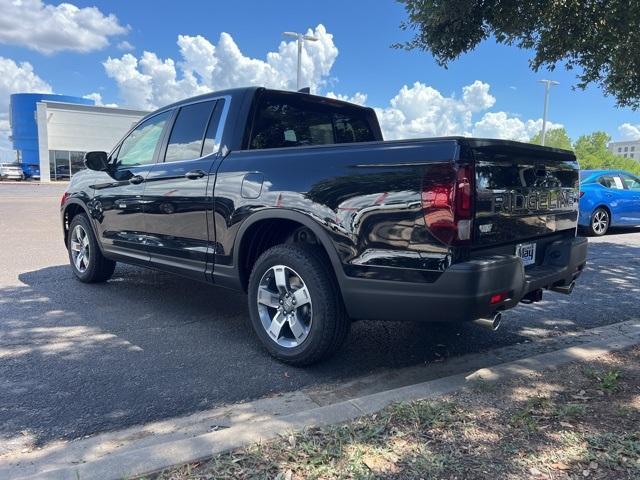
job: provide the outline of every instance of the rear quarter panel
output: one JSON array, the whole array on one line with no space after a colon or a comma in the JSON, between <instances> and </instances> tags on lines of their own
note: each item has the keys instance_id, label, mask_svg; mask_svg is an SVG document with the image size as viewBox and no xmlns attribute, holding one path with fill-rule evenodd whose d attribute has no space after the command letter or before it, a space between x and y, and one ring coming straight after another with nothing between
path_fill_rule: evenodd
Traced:
<instances>
[{"instance_id":1,"label":"rear quarter panel","mask_svg":"<svg viewBox=\"0 0 640 480\"><path fill-rule=\"evenodd\" d=\"M238 247L237 235L240 228L253 214L270 209L283 209L303 213L321 227L335 249L345 273L350 276L373 278L402 279L410 275L425 276L424 270L442 271L449 264L449 250L430 236L425 229L421 205L422 180L427 169L433 177L438 175L439 168L454 161L458 154L458 144L455 140L423 141L386 142L231 152L223 161L217 173L214 195L214 225L216 236L216 266L234 266L234 249ZM259 196L253 199L243 198L240 185L247 175L263 180Z\"/></svg>"}]
</instances>

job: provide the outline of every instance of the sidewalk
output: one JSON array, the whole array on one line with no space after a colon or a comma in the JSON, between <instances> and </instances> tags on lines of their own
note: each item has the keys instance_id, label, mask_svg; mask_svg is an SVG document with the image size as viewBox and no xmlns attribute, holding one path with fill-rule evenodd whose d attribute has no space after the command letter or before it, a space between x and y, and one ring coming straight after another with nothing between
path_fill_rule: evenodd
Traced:
<instances>
[{"instance_id":1,"label":"sidewalk","mask_svg":"<svg viewBox=\"0 0 640 480\"><path fill-rule=\"evenodd\" d=\"M604 354L590 361L568 364L556 370L544 371L495 385L478 379L470 388L437 399L396 403L376 414L363 416L347 423L321 428L309 428L298 434L285 434L275 439L216 456L210 460L169 470L150 478L178 480L208 478L225 479L258 478L302 479L313 478L476 478L483 479L564 478L625 479L640 478L640 347L636 346L620 352Z\"/></svg>"}]
</instances>

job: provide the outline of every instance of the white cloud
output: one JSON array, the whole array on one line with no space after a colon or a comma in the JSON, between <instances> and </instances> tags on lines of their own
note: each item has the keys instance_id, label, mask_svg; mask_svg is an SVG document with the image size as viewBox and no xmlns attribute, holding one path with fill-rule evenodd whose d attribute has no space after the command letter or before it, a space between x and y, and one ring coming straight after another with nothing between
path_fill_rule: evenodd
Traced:
<instances>
[{"instance_id":1,"label":"white cloud","mask_svg":"<svg viewBox=\"0 0 640 480\"><path fill-rule=\"evenodd\" d=\"M155 53L144 51L140 58L128 53L119 58L108 58L103 64L108 76L116 81L124 104L133 107L151 109L191 96L215 90L252 85L260 85L275 88L294 89L296 80L297 47L295 41L281 41L277 51L268 52L265 60L245 56L230 35L223 32L220 36L217 44L213 44L207 39L199 35L195 36L180 35L177 42L181 60L175 61L171 58L161 59ZM307 33L318 38L318 42L306 42L302 58L302 84L310 87L315 91L325 85L338 52L331 35L322 24L313 29L309 29Z\"/></svg>"},{"instance_id":2,"label":"white cloud","mask_svg":"<svg viewBox=\"0 0 640 480\"><path fill-rule=\"evenodd\" d=\"M367 100L367 95L361 92L357 92L352 96L340 94L337 94L332 91L325 94L329 98L345 101L356 104L361 105L365 105Z\"/></svg>"},{"instance_id":3,"label":"white cloud","mask_svg":"<svg viewBox=\"0 0 640 480\"><path fill-rule=\"evenodd\" d=\"M9 139L10 131L10 127L8 119L4 119L0 115L0 161L6 162L10 162L16 160L15 152Z\"/></svg>"},{"instance_id":4,"label":"white cloud","mask_svg":"<svg viewBox=\"0 0 640 480\"><path fill-rule=\"evenodd\" d=\"M416 82L410 87L406 85L402 87L396 96L392 98L388 107L375 108L386 138L393 139L453 135L468 135L472 125L472 117L474 113L487 109L494 105L496 99L489 92L489 85L478 80L462 89L463 94L461 98L443 96L437 89L420 82Z\"/></svg>"},{"instance_id":5,"label":"white cloud","mask_svg":"<svg viewBox=\"0 0 640 480\"><path fill-rule=\"evenodd\" d=\"M253 85L261 85L274 88L295 89L297 50L296 41L281 41L276 51L269 52L264 60L245 56L229 34L222 32L216 45L202 36L180 35L177 40L179 59L159 58L155 53L146 51L139 56L127 53L118 58L108 58L103 64L108 76L116 80L123 105L145 109L152 109L191 96L221 89ZM375 108L386 139L455 135L478 135L488 137L527 140L540 130L541 120L523 120L503 112L490 112L497 100L491 93L489 84L477 80L463 87L459 93L447 96L425 83L417 82L410 86L404 85L386 106ZM315 93L324 90L331 78L331 69L338 54L333 38L321 24L313 30L307 30L320 40L306 43L302 61L303 85L310 85ZM350 96L330 90L326 96L364 105L368 96L360 91Z\"/></svg>"},{"instance_id":6,"label":"white cloud","mask_svg":"<svg viewBox=\"0 0 640 480\"><path fill-rule=\"evenodd\" d=\"M10 133L9 122L9 109L10 95L14 93L26 93L31 92L46 93L50 93L52 90L50 85L35 74L31 64L27 62L17 63L13 60L8 58L0 57L0 156L5 160L16 158L12 152L12 147L8 137Z\"/></svg>"},{"instance_id":7,"label":"white cloud","mask_svg":"<svg viewBox=\"0 0 640 480\"><path fill-rule=\"evenodd\" d=\"M623 141L636 140L640 140L640 124L624 123L617 128L620 134L622 142Z\"/></svg>"},{"instance_id":8,"label":"white cloud","mask_svg":"<svg viewBox=\"0 0 640 480\"><path fill-rule=\"evenodd\" d=\"M481 119L475 123L472 134L477 137L508 139L522 141L527 141L541 131L542 127L542 119L524 121L516 117L511 117L505 112L486 112ZM547 121L547 129L551 130L564 127L562 124L555 123Z\"/></svg>"},{"instance_id":9,"label":"white cloud","mask_svg":"<svg viewBox=\"0 0 640 480\"><path fill-rule=\"evenodd\" d=\"M127 51L129 51L136 49L135 48L131 43L125 40L120 42L115 46L120 50Z\"/></svg>"},{"instance_id":10,"label":"white cloud","mask_svg":"<svg viewBox=\"0 0 640 480\"><path fill-rule=\"evenodd\" d=\"M118 105L114 103L109 103L107 104L103 103L102 95L97 92L93 92L91 93L83 96L83 98L92 100L94 101L96 106L113 107L118 107Z\"/></svg>"},{"instance_id":11,"label":"white cloud","mask_svg":"<svg viewBox=\"0 0 640 480\"><path fill-rule=\"evenodd\" d=\"M463 101L473 113L491 108L495 104L496 100L489 92L490 87L489 84L476 80L470 85L463 87Z\"/></svg>"},{"instance_id":12,"label":"white cloud","mask_svg":"<svg viewBox=\"0 0 640 480\"><path fill-rule=\"evenodd\" d=\"M436 89L421 82L416 82L411 86L404 85L385 107L375 107L385 139L396 139L459 135L527 141L541 130L542 120L522 120L501 111L495 112L486 112L495 105L496 99L490 92L490 84L476 80L471 84L463 87L461 96L454 95L445 96ZM366 95L359 93L351 97L330 92L327 96L352 101L358 96L366 100ZM563 127L559 123L547 122L550 129ZM482 115L481 119L476 119L476 115Z\"/></svg>"},{"instance_id":13,"label":"white cloud","mask_svg":"<svg viewBox=\"0 0 640 480\"><path fill-rule=\"evenodd\" d=\"M88 52L105 48L109 43L109 37L126 33L128 28L121 25L117 17L112 14L105 15L96 7L79 8L71 3L61 3L56 6L44 3L40 0L0 0L0 43L17 45L47 54L68 50L80 52Z\"/></svg>"},{"instance_id":14,"label":"white cloud","mask_svg":"<svg viewBox=\"0 0 640 480\"><path fill-rule=\"evenodd\" d=\"M13 93L25 93L29 92L50 93L52 90L50 85L35 74L32 65L27 62L17 63L13 60L8 58L0 57L0 113L8 113L9 105L9 96Z\"/></svg>"}]
</instances>

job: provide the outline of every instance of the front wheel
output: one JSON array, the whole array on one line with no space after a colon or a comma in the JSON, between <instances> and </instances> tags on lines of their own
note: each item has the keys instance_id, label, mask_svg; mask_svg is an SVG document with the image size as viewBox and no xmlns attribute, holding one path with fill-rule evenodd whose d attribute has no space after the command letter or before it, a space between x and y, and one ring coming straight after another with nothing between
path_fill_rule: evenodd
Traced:
<instances>
[{"instance_id":1,"label":"front wheel","mask_svg":"<svg viewBox=\"0 0 640 480\"><path fill-rule=\"evenodd\" d=\"M602 236L606 234L609 228L610 224L610 217L608 212L605 208L599 207L593 212L589 228L589 233L594 236Z\"/></svg>"},{"instance_id":2,"label":"front wheel","mask_svg":"<svg viewBox=\"0 0 640 480\"><path fill-rule=\"evenodd\" d=\"M69 258L73 272L78 279L85 283L94 283L103 282L111 278L115 269L116 262L104 257L98 246L97 241L89 220L87 216L83 214L74 216L69 227L67 242Z\"/></svg>"},{"instance_id":3,"label":"front wheel","mask_svg":"<svg viewBox=\"0 0 640 480\"><path fill-rule=\"evenodd\" d=\"M263 253L256 262L249 279L248 297L251 323L257 335L272 356L288 364L299 366L308 365L326 358L338 349L344 341L349 331L350 321L346 314L338 287L322 253L316 246L294 245L277 245Z\"/></svg>"}]
</instances>

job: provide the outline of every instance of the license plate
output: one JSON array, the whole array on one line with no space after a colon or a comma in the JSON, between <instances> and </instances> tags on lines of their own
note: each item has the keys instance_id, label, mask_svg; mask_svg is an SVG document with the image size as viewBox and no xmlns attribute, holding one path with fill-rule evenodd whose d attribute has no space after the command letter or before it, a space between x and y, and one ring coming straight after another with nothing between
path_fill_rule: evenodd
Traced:
<instances>
[{"instance_id":1,"label":"license plate","mask_svg":"<svg viewBox=\"0 0 640 480\"><path fill-rule=\"evenodd\" d=\"M535 263L536 247L536 243L528 243L524 244L518 244L516 247L516 255L522 259L524 266L527 266Z\"/></svg>"}]
</instances>

